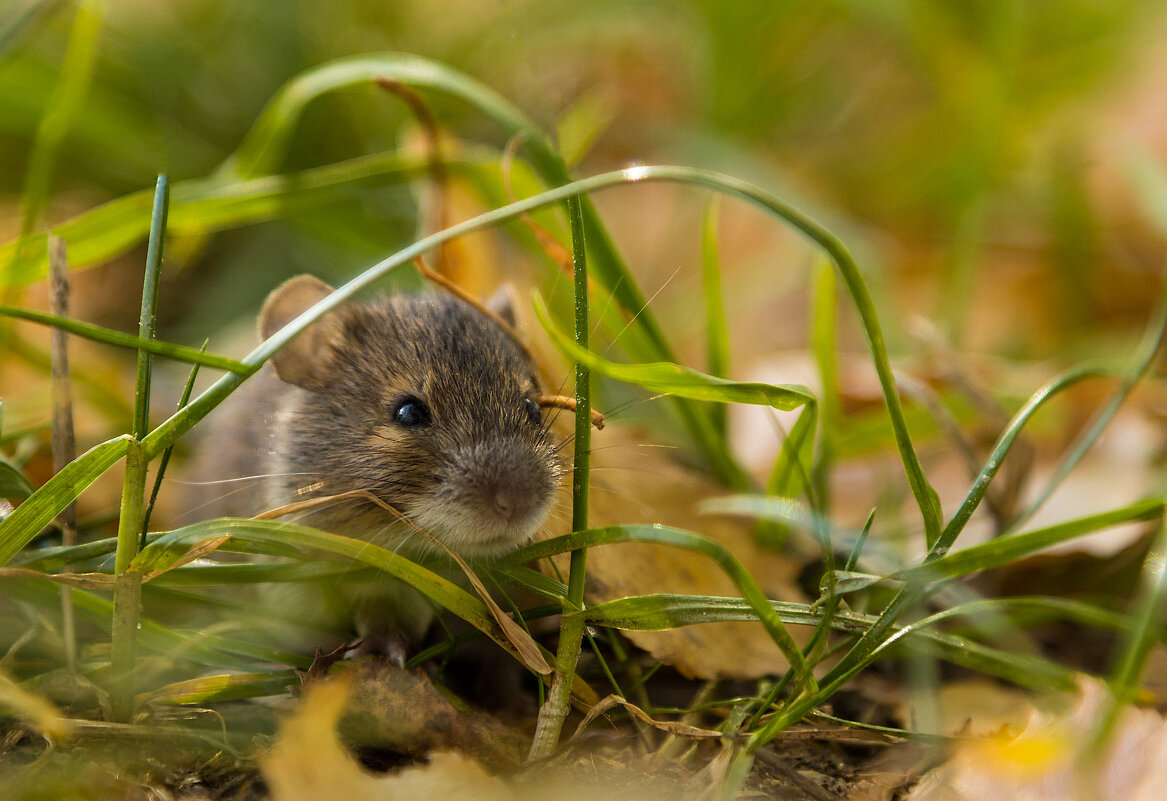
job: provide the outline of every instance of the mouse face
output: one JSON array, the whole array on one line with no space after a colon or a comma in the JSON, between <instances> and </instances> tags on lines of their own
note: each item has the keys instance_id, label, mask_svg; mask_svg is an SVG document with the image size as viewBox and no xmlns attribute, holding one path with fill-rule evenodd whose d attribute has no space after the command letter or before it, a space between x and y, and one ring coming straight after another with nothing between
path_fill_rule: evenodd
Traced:
<instances>
[{"instance_id":1,"label":"mouse face","mask_svg":"<svg viewBox=\"0 0 1167 801\"><path fill-rule=\"evenodd\" d=\"M430 533L460 555L472 557L500 555L528 541L544 523L563 469L536 399L540 393L532 365L509 331L474 307L452 296L397 296L345 306L327 316L273 359L277 373L292 385L277 414L271 450L285 502L358 490L369 491L409 519L407 525L369 502L347 501L312 512L310 524L394 547L408 541L410 550L426 550L428 540L411 535L411 526ZM274 309L275 292L264 311L264 327L277 327L299 311Z\"/></svg>"}]
</instances>

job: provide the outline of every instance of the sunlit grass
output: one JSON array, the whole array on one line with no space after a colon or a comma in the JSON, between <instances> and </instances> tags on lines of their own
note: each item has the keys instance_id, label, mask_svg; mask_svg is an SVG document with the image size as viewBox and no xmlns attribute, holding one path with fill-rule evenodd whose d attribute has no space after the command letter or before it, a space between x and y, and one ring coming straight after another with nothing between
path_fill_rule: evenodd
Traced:
<instances>
[{"instance_id":1,"label":"sunlit grass","mask_svg":"<svg viewBox=\"0 0 1167 801\"><path fill-rule=\"evenodd\" d=\"M533 755L552 751L569 704L580 644L589 629L658 630L718 621L759 621L792 666L751 698L732 700L739 763L823 705L879 660L901 661L906 650L1041 690L1072 688L1077 672L1039 655L1012 652L975 629L953 633L951 623L1003 617L1020 630L1032 619L1064 619L1128 634L1112 679L1116 699L1131 699L1164 615L1162 574L1148 564L1139 600L1130 616L1095 604L1047 598L979 599L932 609L953 579L1009 564L1038 551L1125 522L1163 519L1159 497L1033 531L1018 530L1096 441L1129 395L1149 375L1167 327L1167 316L1156 315L1130 361L1073 368L1036 390L1007 424L955 512L946 517L922 459L887 348L882 318L860 267L841 238L790 203L732 175L686 167L644 165L574 180L549 137L523 112L495 91L448 65L414 56L383 54L339 60L301 74L274 95L236 151L209 176L175 183L168 225L146 190L123 196L53 227L68 240L74 269L100 264L151 239L142 320L153 317L163 231L195 237L282 217L294 203L327 204L327 189L412 181L426 175L426 161L408 152L388 151L287 173L283 164L306 107L326 95L386 78L463 103L520 144L528 179L539 190L399 249L358 274L300 319L238 361L159 341L145 324L137 337L10 304L0 314L64 328L72 333L140 352L132 431L90 449L34 491L18 466L0 462L0 495L23 500L0 524L0 563L20 571L2 574L6 594L50 617L55 607L54 582L89 581L72 592L75 612L91 629L81 673L98 688L112 719L125 723L157 706L203 706L284 693L294 673L311 661L243 630L217 633L215 621L232 603L179 588L318 580L358 564L404 581L523 662L524 635L503 629L483 599L427 567L368 543L285 523L220 519L144 536L146 470L289 340L320 316L429 250L470 233L505 226L534 211L562 208L579 266L574 317L537 294L534 309L547 335L576 365L576 390L586 412L590 375L666 396L679 413L691 457L734 496L707 507L751 518L763 543L781 548L795 538L820 550L822 597L810 604L767 598L737 557L701 531L634 525L588 526L588 483L575 481L574 533L524 548L507 563L480 567L562 613L559 653L543 655L557 668ZM651 181L693 188L696 204L712 194L720 214L735 200L762 209L776 225L791 226L819 248L807 318L821 389L732 380L728 345L733 324L718 292L724 281L714 211L705 220L701 259L707 331L705 371L682 364L590 198L616 186L630 192ZM829 490L844 422L840 404L837 286L843 286L865 340L904 481L913 494L926 559L885 573L866 569L882 521L878 508L861 533L835 529ZM1044 404L1078 383L1102 378L1118 383L1091 426L1069 448L1033 506L1014 519L1008 536L962 550L954 549L1020 436ZM697 552L731 578L741 597L641 595L587 606L583 595L587 548L649 541ZM62 549L25 550L67 505L124 459L126 467L118 537ZM756 487L729 446L725 409L734 403L802 411L778 454L767 486ZM212 385L160 424L148 425L149 354L225 371ZM15 293L45 275L48 233L25 232L0 248L5 287ZM487 143L466 143L450 171L493 181L502 172L502 151ZM619 337L618 359L590 346L588 275L617 311L598 314L604 337ZM275 558L272 562L212 565L190 562L212 546ZM522 569L519 563L573 553L566 583ZM61 664L22 664L17 651L9 671L32 687ZM167 618L168 603L196 608L202 629L190 629ZM581 413L576 467L586 471L588 416ZM47 197L43 176L25 194L31 208L43 207ZM810 626L816 634L800 648L788 627ZM60 144L52 130L40 140L50 156ZM531 259L548 258L529 242L522 244ZM87 578L65 578L66 567ZM148 655L149 670L134 669Z\"/></svg>"}]
</instances>

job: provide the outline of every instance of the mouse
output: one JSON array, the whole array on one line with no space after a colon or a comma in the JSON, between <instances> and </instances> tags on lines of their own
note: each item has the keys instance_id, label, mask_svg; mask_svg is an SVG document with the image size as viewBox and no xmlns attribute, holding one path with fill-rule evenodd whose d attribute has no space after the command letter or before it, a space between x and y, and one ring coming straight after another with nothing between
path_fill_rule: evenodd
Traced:
<instances>
[{"instance_id":1,"label":"mouse","mask_svg":"<svg viewBox=\"0 0 1167 801\"><path fill-rule=\"evenodd\" d=\"M542 406L538 368L514 332L512 296L501 292L482 308L450 293L433 292L416 294L401 293L345 303L317 320L277 353L225 403L202 448L200 477L259 476L257 489L252 481L204 506L203 516L247 516L290 504L349 493L371 493L379 503L357 497L322 504L281 518L366 541L415 559L440 552L430 536L464 559L499 557L532 540L546 522L566 469ZM348 619L364 653L379 653L399 664L422 639L435 615L431 603L406 584L384 575L373 581L317 587L273 585L313 616L327 608ZM334 290L310 274L284 282L269 295L259 315L259 335L265 340Z\"/></svg>"}]
</instances>

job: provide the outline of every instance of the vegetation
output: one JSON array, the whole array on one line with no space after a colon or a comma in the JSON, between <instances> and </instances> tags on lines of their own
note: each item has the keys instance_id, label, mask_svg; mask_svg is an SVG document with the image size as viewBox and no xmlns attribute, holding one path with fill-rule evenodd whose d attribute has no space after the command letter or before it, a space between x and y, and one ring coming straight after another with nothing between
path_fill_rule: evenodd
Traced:
<instances>
[{"instance_id":1,"label":"vegetation","mask_svg":"<svg viewBox=\"0 0 1167 801\"><path fill-rule=\"evenodd\" d=\"M314 0L283 9L188 1L156 16L125 2L28 0L0 21L1 200L13 223L0 252L3 327L0 495L15 502L0 519L0 700L12 713L0 784L10 797L35 797L33 780L73 793L99 764L144 763L133 780L178 792L192 775L207 794L237 798L278 725L271 708L247 699L280 696L325 665L283 645L296 627L247 593L257 583L313 581L360 568L400 578L501 647L533 675L541 710L528 735L532 759L556 752L573 701L585 713L610 683L616 721L721 744L687 757L728 798L749 782L758 756L806 719L919 742L952 739L927 704L951 676L987 675L1044 695L1100 677L1110 692L1080 753L1100 754L1132 701L1150 701L1142 673L1160 644L1167 587L1153 557L1164 546L1159 437L1132 462L1106 465L1130 477L1071 508L1060 493L1118 421L1154 421L1167 308L1158 263L1167 175L1141 142L1118 159L1095 119L1114 86L1137 94L1159 12L1154 5L764 3L524 4L505 12L490 4L354 4L337 20ZM252 318L263 295L283 277L308 270L341 285L313 317L362 292L420 287L412 262L428 253L474 294L506 279L530 291L538 332L572 367L577 404L571 532L538 541L499 563L472 566L477 579L534 602L505 614L482 592L374 545L282 521L179 519L168 464L203 418L310 321L304 319L239 357L220 326ZM653 525L659 518L590 519L589 465L608 433L589 431L592 405L639 443L662 443L708 489L692 525ZM744 620L783 658L783 669L730 682L669 662L710 682L684 685L697 700L682 710L653 696L662 662L634 633ZM643 590L616 598L587 595L588 553L641 543L693 554L695 570L724 575L737 596ZM1129 523L1141 524L1138 542L1097 561L1124 579L998 594L1036 553ZM801 572L810 597L773 597L762 566L721 539L710 519L729 519ZM894 677L922 718L842 719L869 674ZM752 374L773 350L808 352L811 369L768 383ZM738 413L745 405L767 410L786 430L763 461L742 444L773 432ZM71 333L74 408L51 421L46 409L69 390L52 329ZM1100 639L1106 658L1040 641L1049 630ZM67 262L75 307L66 315L45 288ZM440 664L461 633L414 658L413 664ZM144 736L172 750L172 757L130 755ZM909 315L932 316L940 326L913 341ZM83 453L60 453L72 415ZM558 614L557 638L530 624ZM266 559L215 562L227 551ZM38 761L32 731L52 744Z\"/></svg>"}]
</instances>

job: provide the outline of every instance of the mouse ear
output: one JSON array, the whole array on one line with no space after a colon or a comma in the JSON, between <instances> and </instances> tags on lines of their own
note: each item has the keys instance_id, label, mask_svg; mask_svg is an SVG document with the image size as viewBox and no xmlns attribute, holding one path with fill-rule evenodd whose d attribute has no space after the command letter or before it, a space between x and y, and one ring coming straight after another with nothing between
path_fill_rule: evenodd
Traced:
<instances>
[{"instance_id":1,"label":"mouse ear","mask_svg":"<svg viewBox=\"0 0 1167 801\"><path fill-rule=\"evenodd\" d=\"M509 284L503 284L483 303L485 307L504 321L514 331L517 325L516 294L514 287Z\"/></svg>"},{"instance_id":2,"label":"mouse ear","mask_svg":"<svg viewBox=\"0 0 1167 801\"><path fill-rule=\"evenodd\" d=\"M329 346L340 335L338 315L330 312L316 321L275 354L271 360L279 378L284 381L311 390L318 390L327 386L329 370ZM259 332L262 339L267 339L312 306L333 292L333 288L311 275L301 275L289 280L272 291L265 302L259 317Z\"/></svg>"}]
</instances>

